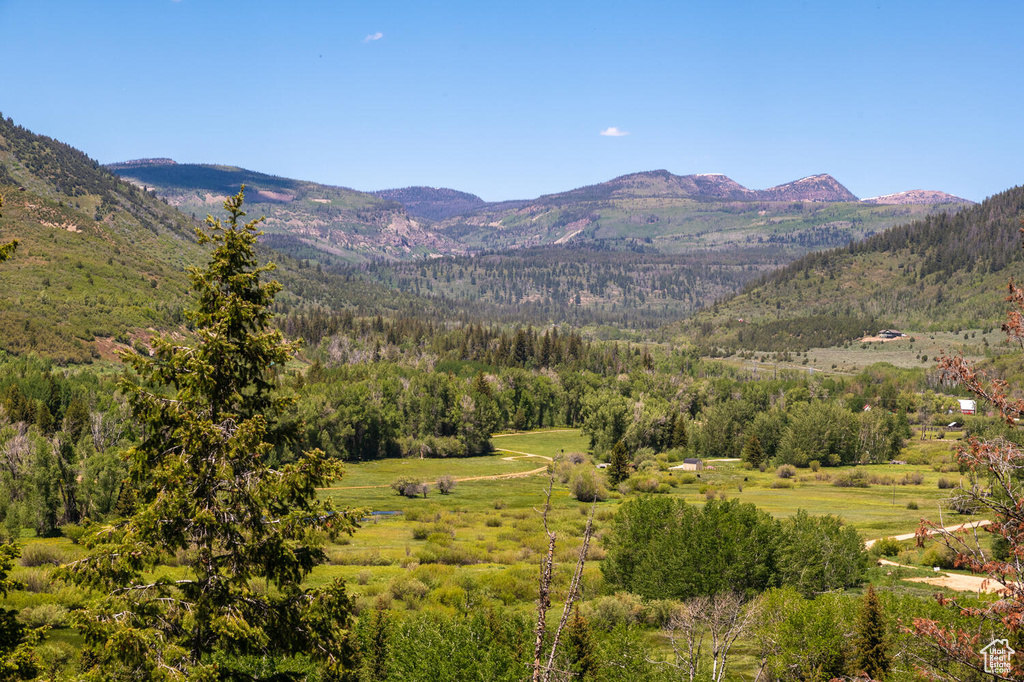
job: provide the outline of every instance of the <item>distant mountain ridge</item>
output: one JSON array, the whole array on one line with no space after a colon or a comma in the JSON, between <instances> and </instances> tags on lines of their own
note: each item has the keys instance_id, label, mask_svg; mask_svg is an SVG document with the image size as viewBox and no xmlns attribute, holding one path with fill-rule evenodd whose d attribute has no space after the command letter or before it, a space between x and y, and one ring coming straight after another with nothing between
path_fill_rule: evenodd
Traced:
<instances>
[{"instance_id":1,"label":"distant mountain ridge","mask_svg":"<svg viewBox=\"0 0 1024 682\"><path fill-rule=\"evenodd\" d=\"M975 202L943 192L930 190L910 190L908 191L862 199L864 203L891 205L922 204L949 204L956 203L971 204Z\"/></svg>"},{"instance_id":2,"label":"distant mountain ridge","mask_svg":"<svg viewBox=\"0 0 1024 682\"><path fill-rule=\"evenodd\" d=\"M417 186L374 191L372 194L386 200L402 204L411 215L437 221L476 209L488 203L476 195L451 189Z\"/></svg>"},{"instance_id":3,"label":"distant mountain ridge","mask_svg":"<svg viewBox=\"0 0 1024 682\"><path fill-rule=\"evenodd\" d=\"M898 226L846 247L806 254L697 315L690 323L691 332L707 347L763 351L796 350L840 344L887 325L919 331L936 331L992 327L1004 319L1006 280L1024 280L1024 251L1021 247L1020 217L1024 212L1024 187L1014 187L954 213L940 212Z\"/></svg>"},{"instance_id":4,"label":"distant mountain ridge","mask_svg":"<svg viewBox=\"0 0 1024 682\"><path fill-rule=\"evenodd\" d=\"M766 201L811 201L834 202L848 202L859 201L856 196L829 174L820 174L805 177L794 181L756 192L758 199Z\"/></svg>"},{"instance_id":5,"label":"distant mountain ridge","mask_svg":"<svg viewBox=\"0 0 1024 682\"><path fill-rule=\"evenodd\" d=\"M107 164L106 167L109 170L115 171L143 167L165 165L177 165L176 161L172 159L164 157L148 158L131 160Z\"/></svg>"},{"instance_id":6,"label":"distant mountain ridge","mask_svg":"<svg viewBox=\"0 0 1024 682\"><path fill-rule=\"evenodd\" d=\"M817 249L843 245L932 212L952 210L965 203L928 203L924 194L921 201L893 207L879 203L864 203L828 173L813 175L763 190L751 190L720 172L678 175L662 169L626 174L604 182L532 199L485 204L471 211L446 218L433 227L470 251L524 248L553 244L601 242L611 246L649 248L662 253L681 253L734 247L776 249L783 260Z\"/></svg>"},{"instance_id":7,"label":"distant mountain ridge","mask_svg":"<svg viewBox=\"0 0 1024 682\"><path fill-rule=\"evenodd\" d=\"M626 174L601 183L525 200L487 202L476 195L449 188L417 186L365 192L266 174L227 165L186 164L162 157L112 163L107 168L165 199L171 205L200 217L243 183L248 186L252 212L267 215L265 242L297 258L312 258L330 266L338 262L360 263L381 258L401 260L568 244L640 249L669 254L740 248L770 253L770 261L781 264L815 249L840 246L932 212L954 210L966 203L944 193L919 191L904 198L882 198L864 203L829 174L816 174L762 190L752 190L721 173L678 175L664 169Z\"/></svg>"},{"instance_id":8,"label":"distant mountain ridge","mask_svg":"<svg viewBox=\"0 0 1024 682\"><path fill-rule=\"evenodd\" d=\"M17 238L19 249L0 269L0 353L36 353L65 364L115 359L115 351L146 344L154 332L186 333L185 308L190 301L187 267L200 265L208 259L208 250L196 242L197 222L134 183L123 180L73 146L33 132L0 115L0 194L4 199L0 217L0 244ZM295 323L296 316L322 316L323 310L358 309L419 311L430 302L395 292L350 273L342 276L294 259L260 244L257 248L259 262L274 261L278 266L273 275L284 287L275 304L275 311ZM223 216L222 206L213 200L197 218L208 213ZM245 209L251 218L259 215L247 193ZM165 160L144 160L144 165L168 165Z\"/></svg>"},{"instance_id":9,"label":"distant mountain ridge","mask_svg":"<svg viewBox=\"0 0 1024 682\"><path fill-rule=\"evenodd\" d=\"M458 252L457 246L434 232L397 202L352 189L281 177L227 165L177 163L171 159L157 158L109 164L107 168L135 184L155 192L175 208L200 217L221 204L226 196L235 193L242 184L247 186L246 203L251 214L265 215L266 241L279 250L300 258L316 257L325 262L339 261L358 262L376 258L406 258L441 252Z\"/></svg>"}]
</instances>

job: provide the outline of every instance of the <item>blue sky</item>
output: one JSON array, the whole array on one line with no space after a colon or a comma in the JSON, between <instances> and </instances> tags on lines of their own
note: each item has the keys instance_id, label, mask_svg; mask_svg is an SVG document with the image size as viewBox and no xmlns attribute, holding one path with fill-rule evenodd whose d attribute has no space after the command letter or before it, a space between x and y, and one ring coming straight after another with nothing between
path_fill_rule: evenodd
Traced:
<instances>
[{"instance_id":1,"label":"blue sky","mask_svg":"<svg viewBox=\"0 0 1024 682\"><path fill-rule=\"evenodd\" d=\"M720 172L753 189L828 171L861 198L916 188L942 190L977 200L1024 181L1024 42L1020 39L1024 2L902 2L465 2L157 0L0 0L0 112L26 127L77 146L102 162L166 155L182 162L221 163L364 190L413 185L448 186L492 199L527 198L603 181L628 172L665 168L675 173ZM611 127L628 135L600 135Z\"/></svg>"}]
</instances>

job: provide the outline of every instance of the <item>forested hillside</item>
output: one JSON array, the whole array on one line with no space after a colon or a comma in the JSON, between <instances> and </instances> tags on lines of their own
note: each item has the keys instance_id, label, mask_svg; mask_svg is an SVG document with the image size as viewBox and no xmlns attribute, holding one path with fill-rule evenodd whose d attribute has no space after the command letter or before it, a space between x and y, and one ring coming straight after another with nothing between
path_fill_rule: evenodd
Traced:
<instances>
[{"instance_id":1,"label":"forested hillside","mask_svg":"<svg viewBox=\"0 0 1024 682\"><path fill-rule=\"evenodd\" d=\"M109 169L139 185L153 190L171 205L200 219L208 213L217 211L226 197L238 191L240 184L249 187L246 204L250 213L267 217L264 228L276 249L297 257L314 255L326 265L336 261L356 262L376 257L406 258L429 253L458 251L458 247L426 228L424 222L411 217L402 205L392 200L349 189L280 177L229 166L196 164L179 164L169 160L142 160L109 165Z\"/></svg>"},{"instance_id":2,"label":"forested hillside","mask_svg":"<svg viewBox=\"0 0 1024 682\"><path fill-rule=\"evenodd\" d=\"M0 278L5 295L0 298L0 350L16 353L34 351L62 362L88 362L102 357L112 359L114 349L145 343L155 330L184 329L183 304L187 281L185 268L204 262L204 250L195 243L195 229L199 224L139 187L121 180L75 148L44 136L37 135L0 116L0 191L5 199L0 215L0 238L19 240L18 257L6 263ZM322 309L415 313L430 309L430 302L384 288L356 275L338 275L263 247L259 255L280 265L275 275L286 287L275 303L275 312L305 314Z\"/></svg>"},{"instance_id":3,"label":"forested hillside","mask_svg":"<svg viewBox=\"0 0 1024 682\"><path fill-rule=\"evenodd\" d=\"M917 330L949 330L996 327L1003 316L1005 284L1009 278L1019 279L1024 272L1024 251L1021 243L1020 220L1024 212L1024 187L1015 187L952 215L939 214L897 227L849 246L806 256L748 286L745 290L695 318L688 327L705 343L722 347L761 350L801 350L809 347L841 343L886 326L904 326Z\"/></svg>"},{"instance_id":4,"label":"forested hillside","mask_svg":"<svg viewBox=\"0 0 1024 682\"><path fill-rule=\"evenodd\" d=\"M813 176L765 190L750 190L721 174L707 174L678 176L664 170L630 174L602 183L532 200L489 204L473 212L443 220L436 229L470 249L507 249L531 246L597 242L616 247L641 244L663 253L672 254L731 248L780 248L790 259L816 249L844 245L902 222L957 206L946 203L888 206L862 203L830 175Z\"/></svg>"},{"instance_id":5,"label":"forested hillside","mask_svg":"<svg viewBox=\"0 0 1024 682\"><path fill-rule=\"evenodd\" d=\"M445 188L419 187L406 187L402 188L374 191L373 195L402 204L411 215L434 221L441 220L477 209L486 204L481 198L473 194Z\"/></svg>"},{"instance_id":6,"label":"forested hillside","mask_svg":"<svg viewBox=\"0 0 1024 682\"><path fill-rule=\"evenodd\" d=\"M600 243L541 246L502 252L486 252L477 256L440 258L425 262L377 262L361 267L358 271L390 288L430 299L439 307L456 312L462 310L481 319L513 321L532 324L567 323L578 326L605 325L624 330L656 327L678 320L788 261L783 248L744 248L673 255L660 254L647 247L616 249Z\"/></svg>"}]
</instances>

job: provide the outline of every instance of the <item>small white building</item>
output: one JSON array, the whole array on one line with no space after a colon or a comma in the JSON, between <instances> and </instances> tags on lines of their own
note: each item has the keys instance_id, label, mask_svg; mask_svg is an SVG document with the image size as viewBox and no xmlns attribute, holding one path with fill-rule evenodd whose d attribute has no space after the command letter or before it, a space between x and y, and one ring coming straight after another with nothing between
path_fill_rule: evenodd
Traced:
<instances>
[{"instance_id":1,"label":"small white building","mask_svg":"<svg viewBox=\"0 0 1024 682\"><path fill-rule=\"evenodd\" d=\"M965 415L975 415L977 408L976 401L971 399L958 399L961 413Z\"/></svg>"},{"instance_id":2,"label":"small white building","mask_svg":"<svg viewBox=\"0 0 1024 682\"><path fill-rule=\"evenodd\" d=\"M698 458L685 458L682 464L670 467L668 468L671 470L696 471L700 471L704 470L704 465L702 460Z\"/></svg>"}]
</instances>

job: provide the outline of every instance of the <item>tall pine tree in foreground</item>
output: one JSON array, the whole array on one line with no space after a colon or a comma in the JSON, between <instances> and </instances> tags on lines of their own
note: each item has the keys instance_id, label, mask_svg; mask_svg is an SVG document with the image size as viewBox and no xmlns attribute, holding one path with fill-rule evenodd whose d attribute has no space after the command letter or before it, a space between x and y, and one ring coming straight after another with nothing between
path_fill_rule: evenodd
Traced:
<instances>
[{"instance_id":1,"label":"tall pine tree in foreground","mask_svg":"<svg viewBox=\"0 0 1024 682\"><path fill-rule=\"evenodd\" d=\"M886 626L881 603L872 585L864 595L857 623L856 646L856 655L854 666L856 672L865 674L872 680L884 680L889 672L890 664L886 639Z\"/></svg>"},{"instance_id":2,"label":"tall pine tree in foreground","mask_svg":"<svg viewBox=\"0 0 1024 682\"><path fill-rule=\"evenodd\" d=\"M340 581L316 590L306 590L301 583L313 568L325 562L321 538L353 529L353 517L316 498L316 489L339 477L341 471L318 451L304 453L296 463L274 470L264 462L272 448L268 431L287 401L273 393L273 372L290 358L295 348L269 327L272 301L280 286L260 279L273 265L258 266L254 250L260 221L242 222L243 191L226 201L227 223L207 217L207 229L199 231L199 243L214 246L208 267L190 271L196 304L189 316L195 331L195 346L169 336L153 340L153 356L130 354L124 358L134 372L120 382L145 437L128 455L136 503L132 516L99 530L89 541L90 555L64 569L68 578L101 591L103 597L79 622L89 646L84 658L90 680L254 679L244 662L259 659L263 671L299 654L309 655L328 677L340 675L347 655L349 600ZM162 570L159 564L176 555L185 567L181 573Z\"/></svg>"}]
</instances>

